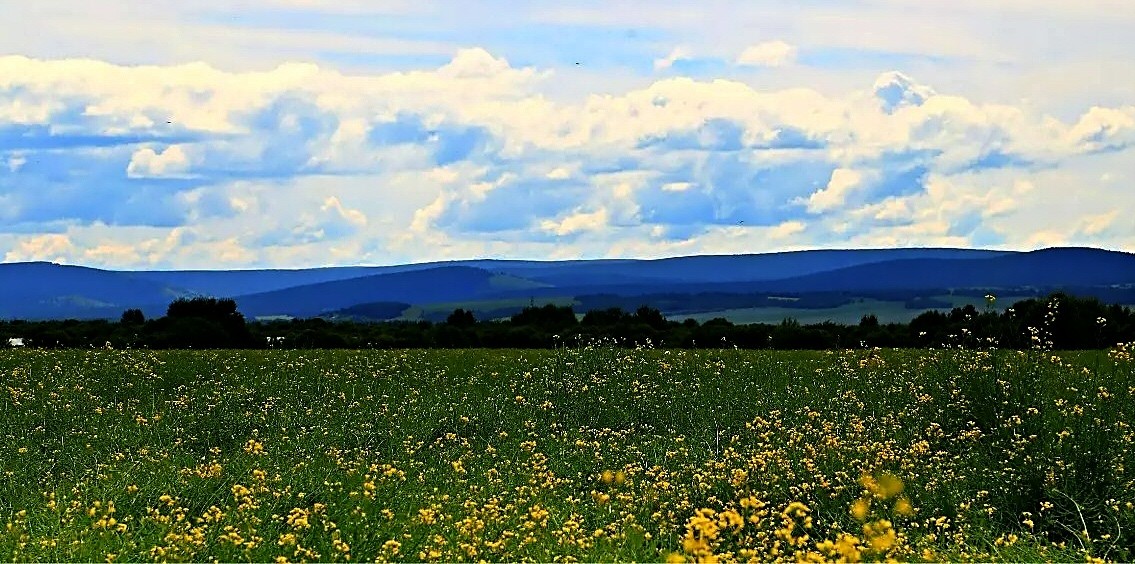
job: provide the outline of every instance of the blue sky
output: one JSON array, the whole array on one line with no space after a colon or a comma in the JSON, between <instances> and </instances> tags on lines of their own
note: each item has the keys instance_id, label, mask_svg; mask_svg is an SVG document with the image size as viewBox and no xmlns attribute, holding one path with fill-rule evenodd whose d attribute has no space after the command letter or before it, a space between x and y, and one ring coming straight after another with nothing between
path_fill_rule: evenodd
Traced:
<instances>
[{"instance_id":1,"label":"blue sky","mask_svg":"<svg viewBox=\"0 0 1135 564\"><path fill-rule=\"evenodd\" d=\"M42 260L115 268L230 268L381 264L478 257L539 258L649 257L822 248L937 246L1024 249L1073 244L1135 251L1135 183L1135 5L1128 0L945 0L651 1L341 1L297 0L150 2L41 0L7 6L0 27L0 257L5 261Z\"/></svg>"}]
</instances>

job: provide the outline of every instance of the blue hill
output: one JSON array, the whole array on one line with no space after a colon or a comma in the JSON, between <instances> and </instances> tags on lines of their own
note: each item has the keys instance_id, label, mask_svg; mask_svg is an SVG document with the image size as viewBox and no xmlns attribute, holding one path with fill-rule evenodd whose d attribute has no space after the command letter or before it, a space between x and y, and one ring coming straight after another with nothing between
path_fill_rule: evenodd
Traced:
<instances>
[{"instance_id":1,"label":"blue hill","mask_svg":"<svg viewBox=\"0 0 1135 564\"><path fill-rule=\"evenodd\" d=\"M46 263L0 263L0 318L117 318L126 308L141 308L151 317L163 314L167 303L178 296L201 295L236 298L242 312L251 317L279 315L309 317L368 304L393 304L381 308L384 317L395 304L415 305L580 296L649 296L682 306L683 311L750 302L735 296L816 295L806 303L825 304L833 299L818 294L853 296L895 292L916 304L922 291L928 297L941 290L1015 288L1046 289L1074 288L1098 295L1128 295L1135 286L1135 254L1089 248L1058 248L1027 252L939 249L821 250L765 254L697 256L649 260L542 261L474 260L375 267L347 267L286 270L210 271L114 271ZM610 298L591 298L587 303L618 303Z\"/></svg>"}]
</instances>

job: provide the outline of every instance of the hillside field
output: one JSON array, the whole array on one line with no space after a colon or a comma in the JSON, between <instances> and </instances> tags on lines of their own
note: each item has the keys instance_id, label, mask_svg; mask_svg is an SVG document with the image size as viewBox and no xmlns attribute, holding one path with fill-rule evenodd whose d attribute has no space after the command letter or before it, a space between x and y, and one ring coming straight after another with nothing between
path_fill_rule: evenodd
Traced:
<instances>
[{"instance_id":1,"label":"hillside field","mask_svg":"<svg viewBox=\"0 0 1135 564\"><path fill-rule=\"evenodd\" d=\"M16 561L265 561L366 560L452 561L977 560L1135 560L1135 362L1131 345L1095 352L944 350L851 350L832 352L635 350L592 346L552 350L266 351L0 350L0 559Z\"/></svg>"}]
</instances>

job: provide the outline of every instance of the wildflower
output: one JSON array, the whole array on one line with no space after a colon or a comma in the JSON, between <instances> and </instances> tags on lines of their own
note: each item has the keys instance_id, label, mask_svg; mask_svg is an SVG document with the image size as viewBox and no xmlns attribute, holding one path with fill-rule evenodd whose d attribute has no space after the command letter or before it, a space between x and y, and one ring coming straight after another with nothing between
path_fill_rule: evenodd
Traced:
<instances>
[{"instance_id":1,"label":"wildflower","mask_svg":"<svg viewBox=\"0 0 1135 564\"><path fill-rule=\"evenodd\" d=\"M735 531L740 531L744 525L744 520L738 512L732 509L728 509L718 514L719 522L719 526L724 529L727 528L731 528Z\"/></svg>"},{"instance_id":2,"label":"wildflower","mask_svg":"<svg viewBox=\"0 0 1135 564\"><path fill-rule=\"evenodd\" d=\"M890 521L885 519L881 519L872 523L868 523L863 526L864 535L867 537L869 546L876 552L882 552L886 551L892 547L897 539L897 535Z\"/></svg>"},{"instance_id":3,"label":"wildflower","mask_svg":"<svg viewBox=\"0 0 1135 564\"><path fill-rule=\"evenodd\" d=\"M264 445L258 441L254 439L249 439L243 448L245 452L250 454L257 455L264 454Z\"/></svg>"},{"instance_id":4,"label":"wildflower","mask_svg":"<svg viewBox=\"0 0 1135 564\"><path fill-rule=\"evenodd\" d=\"M398 541L392 540L388 540L384 542L382 547L383 551L388 553L392 555L398 555L400 551L401 545Z\"/></svg>"},{"instance_id":5,"label":"wildflower","mask_svg":"<svg viewBox=\"0 0 1135 564\"><path fill-rule=\"evenodd\" d=\"M286 518L288 524L297 529L305 529L310 528L309 520L310 516L309 512L301 508L292 508Z\"/></svg>"},{"instance_id":6,"label":"wildflower","mask_svg":"<svg viewBox=\"0 0 1135 564\"><path fill-rule=\"evenodd\" d=\"M913 508L909 500L905 497L900 497L896 502L894 506L894 510L896 514L906 517L913 515Z\"/></svg>"}]
</instances>

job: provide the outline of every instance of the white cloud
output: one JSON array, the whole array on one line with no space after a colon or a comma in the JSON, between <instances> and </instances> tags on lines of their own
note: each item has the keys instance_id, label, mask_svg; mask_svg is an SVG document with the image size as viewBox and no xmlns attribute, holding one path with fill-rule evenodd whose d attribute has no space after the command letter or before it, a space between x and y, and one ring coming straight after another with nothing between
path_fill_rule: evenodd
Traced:
<instances>
[{"instance_id":1,"label":"white cloud","mask_svg":"<svg viewBox=\"0 0 1135 564\"><path fill-rule=\"evenodd\" d=\"M595 231L607 226L608 216L606 209L601 209L593 212L577 212L558 220L545 220L540 223L541 230L561 236L569 235L584 231Z\"/></svg>"},{"instance_id":2,"label":"white cloud","mask_svg":"<svg viewBox=\"0 0 1135 564\"><path fill-rule=\"evenodd\" d=\"M675 62L682 60L688 60L692 55L689 49L683 46L677 46L668 55L662 58L658 58L653 61L653 68L657 71L671 68Z\"/></svg>"},{"instance_id":3,"label":"white cloud","mask_svg":"<svg viewBox=\"0 0 1135 564\"><path fill-rule=\"evenodd\" d=\"M821 213L843 206L849 196L864 181L864 175L859 171L837 167L832 173L830 179L824 188L813 193L800 201L806 204L807 210L812 213Z\"/></svg>"},{"instance_id":4,"label":"white cloud","mask_svg":"<svg viewBox=\"0 0 1135 564\"><path fill-rule=\"evenodd\" d=\"M572 173L568 168L564 167L557 167L545 173L545 178L553 180L562 180L567 179L571 177Z\"/></svg>"},{"instance_id":5,"label":"white cloud","mask_svg":"<svg viewBox=\"0 0 1135 564\"><path fill-rule=\"evenodd\" d=\"M1028 104L986 103L938 91L899 72L864 75L857 89L832 94L809 88L770 88L737 80L676 77L576 100L552 100L539 89L557 76L474 47L431 69L354 75L312 64L290 64L255 72L226 72L205 63L133 67L92 60L45 60L0 56L0 131L17 131L0 139L9 174L0 175L6 223L31 233L0 235L0 251L17 256L66 256L101 264L203 264L209 249L234 261L286 261L282 265L310 264L334 257L422 259L495 252L533 256L687 252L877 243L1028 244L1031 233L1060 228L1070 239L1113 245L1129 240L1135 229L1116 217L1104 224L1110 206L1131 199L1120 191L1134 179L1129 151L1135 136L1135 106L1095 107L1070 119L1049 115ZM76 223L65 244L46 233L48 221ZM198 235L167 246L165 232L176 227ZM1076 186L1077 203L1066 205L1068 186ZM1066 220L1043 210L1046 206L1068 212Z\"/></svg>"},{"instance_id":6,"label":"white cloud","mask_svg":"<svg viewBox=\"0 0 1135 564\"><path fill-rule=\"evenodd\" d=\"M176 175L184 173L188 170L190 163L189 159L182 147L178 145L172 145L159 152L147 146L134 152L126 170L128 176L132 178L153 177Z\"/></svg>"},{"instance_id":7,"label":"white cloud","mask_svg":"<svg viewBox=\"0 0 1135 564\"><path fill-rule=\"evenodd\" d=\"M6 167L10 173L15 173L19 171L27 161L26 157L21 154L12 154L7 157Z\"/></svg>"},{"instance_id":8,"label":"white cloud","mask_svg":"<svg viewBox=\"0 0 1135 564\"><path fill-rule=\"evenodd\" d=\"M793 220L785 222L775 226L768 230L768 235L771 239L780 240L787 239L801 233L807 228L805 222Z\"/></svg>"},{"instance_id":9,"label":"white cloud","mask_svg":"<svg viewBox=\"0 0 1135 564\"><path fill-rule=\"evenodd\" d=\"M1121 108L1106 108L1094 107L1084 114L1068 132L1069 140L1086 151L1090 151L1119 148L1135 143L1135 105Z\"/></svg>"},{"instance_id":10,"label":"white cloud","mask_svg":"<svg viewBox=\"0 0 1135 564\"><path fill-rule=\"evenodd\" d=\"M759 43L745 48L736 59L737 65L752 66L780 67L794 63L796 59L798 48L782 40L775 40Z\"/></svg>"},{"instance_id":11,"label":"white cloud","mask_svg":"<svg viewBox=\"0 0 1135 564\"><path fill-rule=\"evenodd\" d=\"M343 206L338 197L334 196L328 196L321 207L323 212L334 211L337 215L348 223L357 227L364 227L368 224L366 215L356 209L350 209Z\"/></svg>"},{"instance_id":12,"label":"white cloud","mask_svg":"<svg viewBox=\"0 0 1135 564\"><path fill-rule=\"evenodd\" d=\"M668 192L683 192L688 190L693 187L692 183L688 182L670 182L661 185L661 190Z\"/></svg>"},{"instance_id":13,"label":"white cloud","mask_svg":"<svg viewBox=\"0 0 1135 564\"><path fill-rule=\"evenodd\" d=\"M70 238L64 234L43 234L24 237L20 238L4 255L4 262L39 261L47 261L63 263L73 258L76 248Z\"/></svg>"},{"instance_id":14,"label":"white cloud","mask_svg":"<svg viewBox=\"0 0 1135 564\"><path fill-rule=\"evenodd\" d=\"M933 89L917 83L910 77L898 71L883 73L876 81L873 88L875 96L883 103L885 109L889 112L893 111L905 105L912 106L919 106L935 95Z\"/></svg>"},{"instance_id":15,"label":"white cloud","mask_svg":"<svg viewBox=\"0 0 1135 564\"><path fill-rule=\"evenodd\" d=\"M1111 211L1089 216L1083 218L1080 226L1079 231L1088 236L1095 236L1103 234L1105 231L1112 227L1119 215L1119 210L1113 210Z\"/></svg>"}]
</instances>

